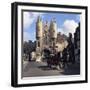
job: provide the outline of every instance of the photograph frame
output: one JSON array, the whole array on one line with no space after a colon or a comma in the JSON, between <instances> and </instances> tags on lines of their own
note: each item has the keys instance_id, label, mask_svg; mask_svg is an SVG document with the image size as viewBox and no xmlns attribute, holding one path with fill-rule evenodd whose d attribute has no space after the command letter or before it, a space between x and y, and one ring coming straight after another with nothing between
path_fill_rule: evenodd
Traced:
<instances>
[{"instance_id":1,"label":"photograph frame","mask_svg":"<svg viewBox=\"0 0 90 90\"><path fill-rule=\"evenodd\" d=\"M51 4L35 3L31 3L19 2L15 2L11 4L11 85L14 87L18 87L31 86L35 86L50 85L54 85L63 84L67 84L82 83L87 83L88 81L88 63L87 65L88 61L87 59L88 53L87 48L88 50L88 44L87 46L88 42L88 37L87 39L88 35L87 37L88 33L88 7L86 6L81 6L67 5ZM41 7L45 6L43 7L48 7L53 8L51 7L56 8L63 8L76 9L80 9L85 10L85 80L68 81L56 82L52 81L54 82L35 83L22 84L18 84L18 6L32 6Z\"/></svg>"}]
</instances>

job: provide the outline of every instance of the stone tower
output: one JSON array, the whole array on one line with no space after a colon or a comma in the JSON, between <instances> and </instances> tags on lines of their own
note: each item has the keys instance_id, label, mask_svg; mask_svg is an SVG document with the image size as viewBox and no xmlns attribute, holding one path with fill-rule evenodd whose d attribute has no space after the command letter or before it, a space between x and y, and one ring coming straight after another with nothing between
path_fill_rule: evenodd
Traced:
<instances>
[{"instance_id":1,"label":"stone tower","mask_svg":"<svg viewBox=\"0 0 90 90\"><path fill-rule=\"evenodd\" d=\"M49 32L50 41L49 39L50 43L50 47L52 48L54 54L54 49L56 44L57 34L57 27L56 20L54 19L52 19L50 23Z\"/></svg>"},{"instance_id":2,"label":"stone tower","mask_svg":"<svg viewBox=\"0 0 90 90\"><path fill-rule=\"evenodd\" d=\"M40 61L41 57L42 49L42 44L43 32L42 27L43 29L42 21L39 15L36 23L36 61Z\"/></svg>"},{"instance_id":3,"label":"stone tower","mask_svg":"<svg viewBox=\"0 0 90 90\"><path fill-rule=\"evenodd\" d=\"M49 28L48 21L46 21L43 27L43 42L44 40L43 44L43 48L49 47L48 46L48 38L49 40L48 34Z\"/></svg>"}]
</instances>

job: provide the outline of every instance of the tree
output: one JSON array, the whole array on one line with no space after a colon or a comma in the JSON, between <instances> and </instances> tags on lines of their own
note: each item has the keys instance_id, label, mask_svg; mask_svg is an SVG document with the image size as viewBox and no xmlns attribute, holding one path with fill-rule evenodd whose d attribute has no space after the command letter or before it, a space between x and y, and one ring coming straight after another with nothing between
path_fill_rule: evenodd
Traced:
<instances>
[{"instance_id":1,"label":"tree","mask_svg":"<svg viewBox=\"0 0 90 90\"><path fill-rule=\"evenodd\" d=\"M24 54L28 55L30 57L28 58L30 62L31 58L31 54L30 56L31 52L35 51L36 41L32 42L30 39L28 42L26 40L23 45L23 50Z\"/></svg>"}]
</instances>

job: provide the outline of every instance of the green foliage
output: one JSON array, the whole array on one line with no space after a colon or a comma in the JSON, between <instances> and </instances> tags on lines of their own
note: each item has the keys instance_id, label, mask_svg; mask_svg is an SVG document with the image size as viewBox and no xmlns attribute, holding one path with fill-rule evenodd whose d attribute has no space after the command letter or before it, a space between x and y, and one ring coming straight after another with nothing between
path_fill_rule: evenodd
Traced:
<instances>
[{"instance_id":1,"label":"green foliage","mask_svg":"<svg viewBox=\"0 0 90 90\"><path fill-rule=\"evenodd\" d=\"M35 51L36 41L32 42L30 39L27 43L26 40L23 45L23 51L25 54L29 54L34 51Z\"/></svg>"}]
</instances>

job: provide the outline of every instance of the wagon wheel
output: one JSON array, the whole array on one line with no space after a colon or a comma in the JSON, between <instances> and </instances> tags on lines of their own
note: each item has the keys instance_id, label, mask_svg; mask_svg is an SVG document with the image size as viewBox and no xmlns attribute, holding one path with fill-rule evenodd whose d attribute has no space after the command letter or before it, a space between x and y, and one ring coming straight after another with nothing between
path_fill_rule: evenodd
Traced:
<instances>
[{"instance_id":1,"label":"wagon wheel","mask_svg":"<svg viewBox=\"0 0 90 90\"><path fill-rule=\"evenodd\" d=\"M47 61L47 66L51 68L51 64L50 61Z\"/></svg>"},{"instance_id":2,"label":"wagon wheel","mask_svg":"<svg viewBox=\"0 0 90 90\"><path fill-rule=\"evenodd\" d=\"M59 62L59 68L62 69L65 67L65 63L63 62Z\"/></svg>"},{"instance_id":3,"label":"wagon wheel","mask_svg":"<svg viewBox=\"0 0 90 90\"><path fill-rule=\"evenodd\" d=\"M47 63L47 66L51 68L51 64L49 63Z\"/></svg>"}]
</instances>

